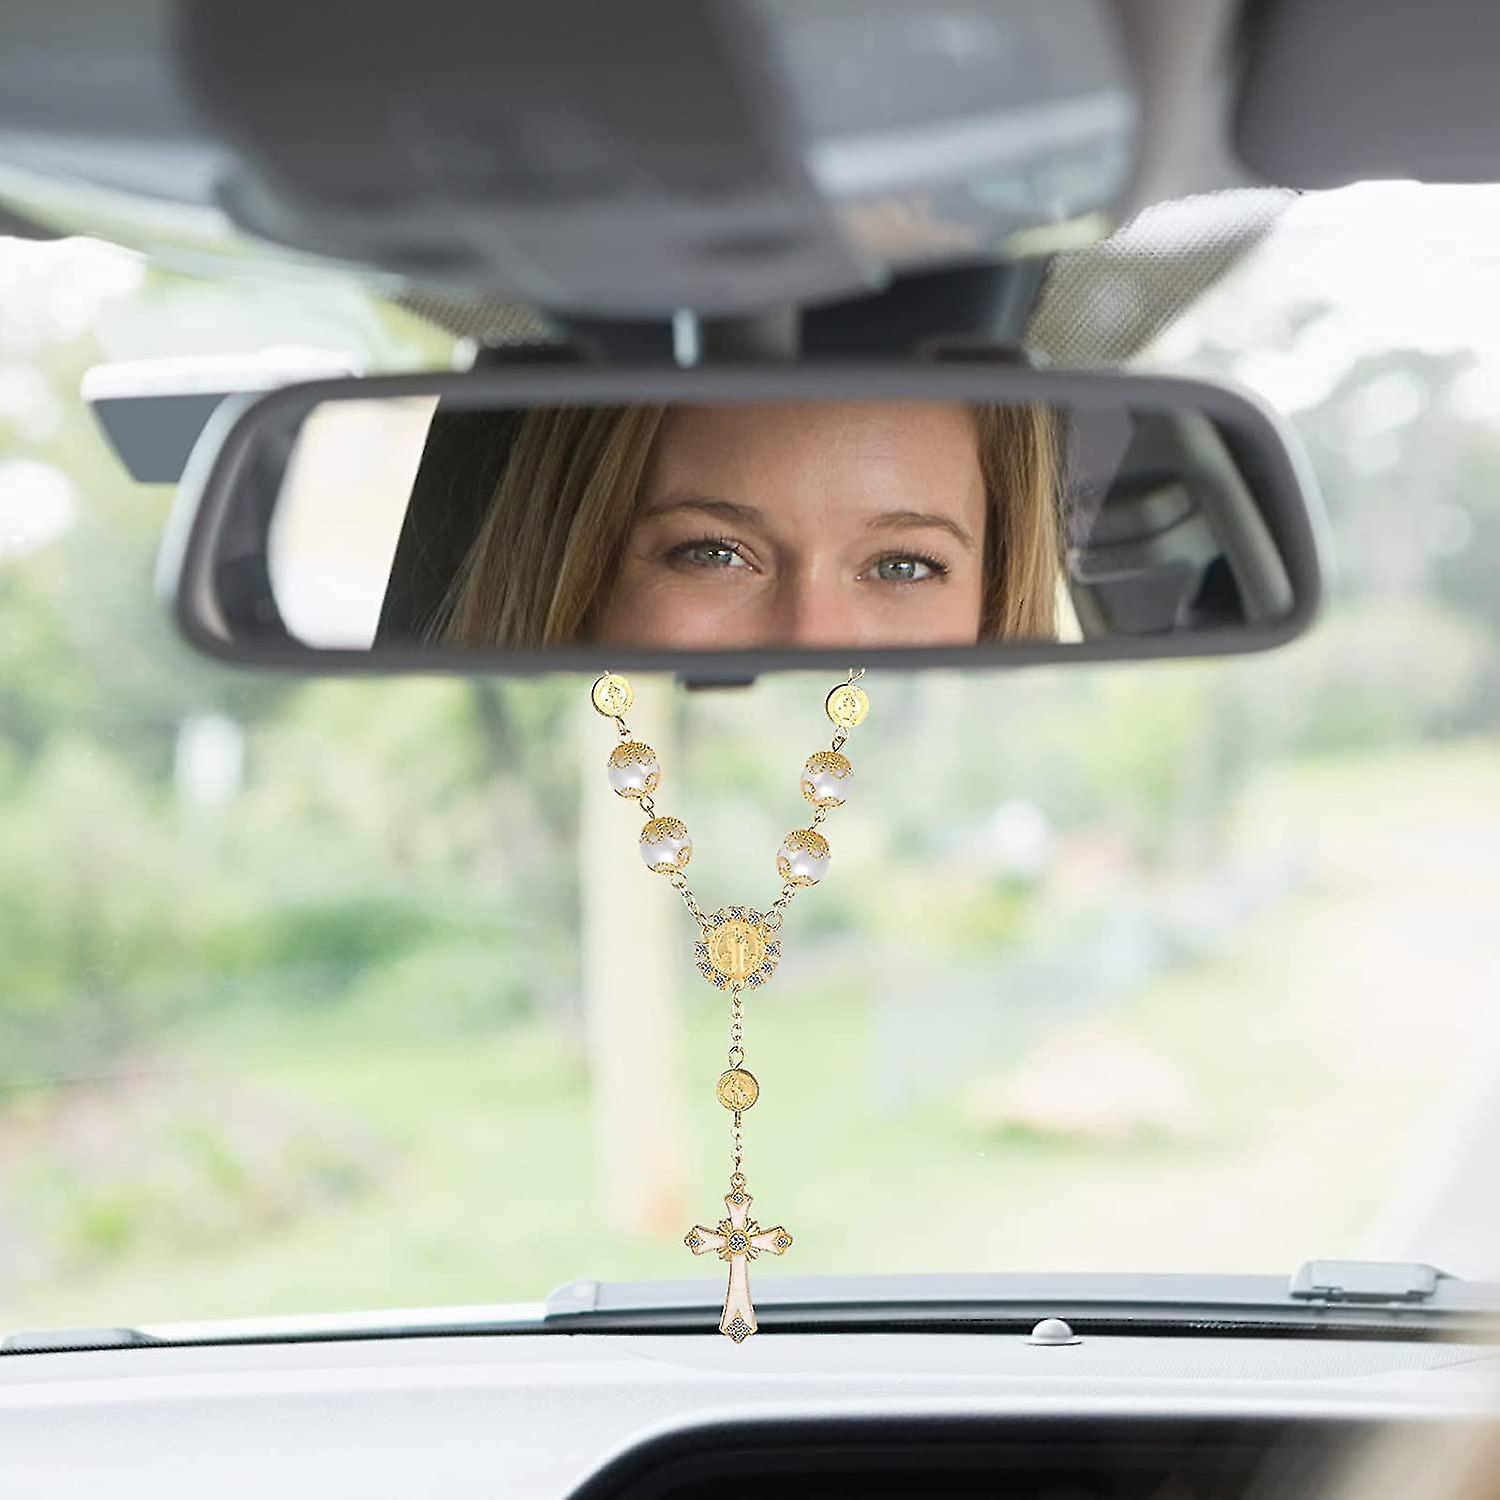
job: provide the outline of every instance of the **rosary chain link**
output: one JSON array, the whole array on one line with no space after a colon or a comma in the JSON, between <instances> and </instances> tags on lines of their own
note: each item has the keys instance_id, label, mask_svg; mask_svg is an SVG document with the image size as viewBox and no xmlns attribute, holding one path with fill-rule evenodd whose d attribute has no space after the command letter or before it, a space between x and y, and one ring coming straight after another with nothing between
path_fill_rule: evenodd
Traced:
<instances>
[{"instance_id":1,"label":"rosary chain link","mask_svg":"<svg viewBox=\"0 0 1500 1500\"><path fill-rule=\"evenodd\" d=\"M688 883L686 876L680 870L671 873L668 877L669 884L679 893L687 910L702 931L706 933L709 923Z\"/></svg>"},{"instance_id":2,"label":"rosary chain link","mask_svg":"<svg viewBox=\"0 0 1500 1500\"><path fill-rule=\"evenodd\" d=\"M743 994L742 986L736 984L731 986L731 1004L728 1059L731 1069L738 1069L745 1064ZM743 1113L739 1108L733 1111L732 1128L732 1175L737 1176L742 1175L744 1150L743 1139Z\"/></svg>"},{"instance_id":3,"label":"rosary chain link","mask_svg":"<svg viewBox=\"0 0 1500 1500\"><path fill-rule=\"evenodd\" d=\"M730 1045L729 1052L731 1067L739 1067L744 1061L743 991L739 985L733 985L731 989L731 1014L729 1032Z\"/></svg>"}]
</instances>

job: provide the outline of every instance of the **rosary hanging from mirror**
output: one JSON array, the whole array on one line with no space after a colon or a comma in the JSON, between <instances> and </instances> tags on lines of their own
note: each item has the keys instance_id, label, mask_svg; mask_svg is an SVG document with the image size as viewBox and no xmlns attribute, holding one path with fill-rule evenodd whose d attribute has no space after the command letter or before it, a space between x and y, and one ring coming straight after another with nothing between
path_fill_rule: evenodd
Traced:
<instances>
[{"instance_id":1,"label":"rosary hanging from mirror","mask_svg":"<svg viewBox=\"0 0 1500 1500\"><path fill-rule=\"evenodd\" d=\"M767 911L735 905L705 915L684 875L694 848L684 822L658 813L653 799L662 778L656 751L633 736L625 717L634 702L634 691L625 677L609 672L595 681L591 695L595 710L616 724L620 740L609 757L608 778L617 795L637 803L648 817L638 838L646 869L664 876L679 894L700 931L694 957L701 976L729 998L728 1066L716 1081L717 1100L731 1115L731 1169L724 1216L714 1228L695 1224L684 1238L694 1255L715 1254L728 1265L728 1284L719 1331L739 1345L758 1328L749 1285L748 1263L765 1253L781 1255L792 1246L792 1235L780 1225L764 1230L751 1215L752 1202L744 1170L744 1117L756 1104L761 1087L746 1063L743 993L765 986L779 966L784 914L798 892L819 883L829 866L831 849L819 826L848 799L853 768L843 749L849 735L868 716L869 696L857 684L864 669L854 669L826 697L825 710L836 731L828 749L811 754L802 770L801 791L814 810L808 826L790 831L775 854L782 889Z\"/></svg>"}]
</instances>

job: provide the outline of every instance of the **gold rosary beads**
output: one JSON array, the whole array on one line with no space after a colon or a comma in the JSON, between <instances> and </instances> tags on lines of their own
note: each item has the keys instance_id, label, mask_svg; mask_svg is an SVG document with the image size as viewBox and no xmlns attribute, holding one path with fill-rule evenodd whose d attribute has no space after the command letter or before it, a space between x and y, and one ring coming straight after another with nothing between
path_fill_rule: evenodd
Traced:
<instances>
[{"instance_id":1,"label":"gold rosary beads","mask_svg":"<svg viewBox=\"0 0 1500 1500\"><path fill-rule=\"evenodd\" d=\"M656 751L634 737L624 718L634 702L634 691L625 677L607 672L592 685L591 698L596 711L615 722L620 738L608 761L609 784L619 796L637 802L648 817L638 840L647 869L667 876L700 930L694 958L701 975L730 998L728 1068L717 1078L716 1098L732 1116L732 1165L724 1217L714 1229L695 1224L684 1240L695 1255L715 1253L730 1267L720 1331L737 1344L756 1332L758 1324L749 1291L748 1262L764 1252L780 1255L792 1246L792 1237L781 1225L764 1231L749 1215L752 1203L743 1169L743 1116L759 1099L759 1081L745 1066L743 991L762 987L774 974L781 958L780 934L786 909L799 891L818 883L827 871L832 851L819 826L849 795L854 769L842 750L851 731L866 719L869 697L857 684L864 669L855 669L827 695L824 708L836 731L829 748L810 755L802 770L801 791L814 810L808 826L790 831L775 854L782 889L767 911L733 905L706 916L699 905L684 875L694 848L686 826L679 818L658 815L653 799L662 779Z\"/></svg>"}]
</instances>

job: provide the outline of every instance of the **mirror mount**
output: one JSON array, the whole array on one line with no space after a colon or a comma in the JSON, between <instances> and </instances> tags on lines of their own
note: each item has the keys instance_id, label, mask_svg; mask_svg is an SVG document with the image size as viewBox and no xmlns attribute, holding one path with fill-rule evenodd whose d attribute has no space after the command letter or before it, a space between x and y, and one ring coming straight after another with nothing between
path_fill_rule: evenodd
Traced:
<instances>
[{"instance_id":1,"label":"mirror mount","mask_svg":"<svg viewBox=\"0 0 1500 1500\"><path fill-rule=\"evenodd\" d=\"M557 314L548 315L580 357L606 364L673 364L683 369L710 365L865 359L890 360L948 358L958 355L1017 363L1029 362L1023 347L1025 329L1045 279L1048 260L1040 258L963 266L896 278L880 291L868 295L801 308L787 307L737 316L704 317L684 309L670 319L618 319Z\"/></svg>"},{"instance_id":2,"label":"mirror mount","mask_svg":"<svg viewBox=\"0 0 1500 1500\"><path fill-rule=\"evenodd\" d=\"M925 358L949 348L984 349L991 360L1002 350L1011 361L1026 362L1023 346L1026 327L1041 291L1049 262L1040 258L970 265L896 278L880 293L809 309L803 316L802 357L812 360Z\"/></svg>"}]
</instances>

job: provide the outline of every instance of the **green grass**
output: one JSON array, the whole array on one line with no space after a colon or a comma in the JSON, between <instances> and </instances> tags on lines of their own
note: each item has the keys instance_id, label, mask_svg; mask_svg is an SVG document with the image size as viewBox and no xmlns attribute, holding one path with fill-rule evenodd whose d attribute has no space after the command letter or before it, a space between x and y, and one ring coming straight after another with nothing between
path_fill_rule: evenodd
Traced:
<instances>
[{"instance_id":1,"label":"green grass","mask_svg":"<svg viewBox=\"0 0 1500 1500\"><path fill-rule=\"evenodd\" d=\"M765 1092L750 1117L752 1187L764 1222L786 1222L798 1244L777 1270L819 1272L1062 1268L1288 1270L1304 1257L1398 1252L1379 1216L1428 1122L1455 1088L1454 1036L1473 1039L1464 1056L1477 1067L1499 1045L1491 993L1497 964L1495 851L1500 848L1500 755L1491 744L1305 764L1267 779L1245 802L1250 836L1290 829L1309 849L1314 879L1297 897L1255 920L1209 960L1168 972L1101 1018L1116 1032L1153 1049L1188 1080L1198 1111L1189 1130L1120 1144L975 1130L955 1086L893 1112L871 1087L871 970L899 961L899 950L881 947L851 980L779 986L751 1000L753 1061ZM614 1278L700 1274L679 1239L692 1218L711 1217L722 1184L725 1119L704 1088L686 1092L692 1151L681 1225L641 1234L609 1222L596 1172L588 1074L576 1047L534 1025L455 1036L361 1034L357 1013L292 1022L285 1016L217 1025L179 1043L200 1073L278 1100L289 1113L357 1128L368 1166L360 1185L320 1206L190 1250L106 1255L28 1281L2 1318L7 1325L135 1321L536 1297L575 1274ZM689 988L683 1052L690 1080L714 1069L723 1041L719 1009ZM942 971L914 975L935 1026L944 1022ZM1003 1059L975 1058L975 1074L1005 1068Z\"/></svg>"}]
</instances>

